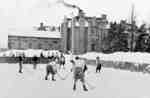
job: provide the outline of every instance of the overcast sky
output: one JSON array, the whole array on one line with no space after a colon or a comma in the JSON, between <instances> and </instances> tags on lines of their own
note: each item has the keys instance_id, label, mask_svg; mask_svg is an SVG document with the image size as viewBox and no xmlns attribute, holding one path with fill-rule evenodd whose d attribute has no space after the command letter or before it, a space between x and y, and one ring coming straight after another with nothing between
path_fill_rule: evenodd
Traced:
<instances>
[{"instance_id":1,"label":"overcast sky","mask_svg":"<svg viewBox=\"0 0 150 98\"><path fill-rule=\"evenodd\" d=\"M76 13L76 10L74 9L69 8L65 7L61 4L56 3L56 0L0 0L0 27L1 25L0 34L2 35L0 38L0 47L2 47L2 43L4 43L4 36L7 36L5 32L9 29L7 28L26 28L36 26L42 21L48 25L58 25L62 20L65 14L66 16L68 15L72 12ZM74 4L78 6L85 11L86 15L95 16L99 16L102 14L107 14L108 16L109 21L111 21L123 19L129 19L129 17L131 13L131 5L134 4L135 6L135 11L136 17L139 23L146 22L150 23L150 11L149 0L66 0L64 1L70 4Z\"/></svg>"}]
</instances>

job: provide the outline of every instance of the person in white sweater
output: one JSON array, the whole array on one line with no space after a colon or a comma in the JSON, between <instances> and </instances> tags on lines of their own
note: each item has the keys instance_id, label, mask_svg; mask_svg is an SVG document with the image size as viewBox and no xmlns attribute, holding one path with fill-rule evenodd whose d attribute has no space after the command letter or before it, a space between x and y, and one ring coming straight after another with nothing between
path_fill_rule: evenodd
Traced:
<instances>
[{"instance_id":1,"label":"person in white sweater","mask_svg":"<svg viewBox=\"0 0 150 98\"><path fill-rule=\"evenodd\" d=\"M73 90L76 90L76 84L79 79L82 83L84 92L85 91L89 91L88 90L85 84L85 76L84 71L85 61L79 57L78 56L74 58L76 59L71 61L73 64L73 68L72 69L73 73L73 77L74 81Z\"/></svg>"}]
</instances>

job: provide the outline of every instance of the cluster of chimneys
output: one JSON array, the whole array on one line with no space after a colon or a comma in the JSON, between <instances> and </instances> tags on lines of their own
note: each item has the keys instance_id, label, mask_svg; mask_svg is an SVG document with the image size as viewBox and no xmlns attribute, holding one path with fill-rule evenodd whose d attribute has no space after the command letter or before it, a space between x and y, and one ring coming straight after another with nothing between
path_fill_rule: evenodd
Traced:
<instances>
[{"instance_id":1,"label":"cluster of chimneys","mask_svg":"<svg viewBox=\"0 0 150 98\"><path fill-rule=\"evenodd\" d=\"M36 29L39 31L60 31L60 27L50 26L45 26L43 22L41 22L39 27Z\"/></svg>"}]
</instances>

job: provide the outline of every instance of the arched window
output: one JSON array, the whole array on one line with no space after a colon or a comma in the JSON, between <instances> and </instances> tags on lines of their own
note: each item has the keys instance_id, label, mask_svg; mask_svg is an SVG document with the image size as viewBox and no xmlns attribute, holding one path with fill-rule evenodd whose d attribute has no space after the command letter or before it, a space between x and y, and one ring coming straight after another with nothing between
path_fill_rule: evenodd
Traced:
<instances>
[{"instance_id":1,"label":"arched window","mask_svg":"<svg viewBox=\"0 0 150 98\"><path fill-rule=\"evenodd\" d=\"M8 48L11 49L12 49L11 42L8 42Z\"/></svg>"},{"instance_id":2,"label":"arched window","mask_svg":"<svg viewBox=\"0 0 150 98\"><path fill-rule=\"evenodd\" d=\"M42 44L40 42L38 45L38 49L42 49Z\"/></svg>"}]
</instances>

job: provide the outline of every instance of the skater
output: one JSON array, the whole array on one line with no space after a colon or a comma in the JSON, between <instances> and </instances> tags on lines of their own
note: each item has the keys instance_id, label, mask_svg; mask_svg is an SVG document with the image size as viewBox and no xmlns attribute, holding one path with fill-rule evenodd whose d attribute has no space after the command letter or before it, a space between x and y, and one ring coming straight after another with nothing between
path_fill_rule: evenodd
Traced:
<instances>
[{"instance_id":1,"label":"skater","mask_svg":"<svg viewBox=\"0 0 150 98\"><path fill-rule=\"evenodd\" d=\"M33 69L36 69L37 68L38 58L36 55L33 57Z\"/></svg>"},{"instance_id":2,"label":"skater","mask_svg":"<svg viewBox=\"0 0 150 98\"><path fill-rule=\"evenodd\" d=\"M83 71L85 63L84 60L77 56L76 58L75 56L75 61L71 60L71 61L73 64L73 68L70 70L73 71L74 77L73 76L74 80L73 90L75 91L76 89L76 84L79 79L82 83L84 92L85 91L89 91L88 90L85 84L85 78L84 71Z\"/></svg>"},{"instance_id":3,"label":"skater","mask_svg":"<svg viewBox=\"0 0 150 98\"><path fill-rule=\"evenodd\" d=\"M46 68L46 73L45 80L48 80L49 73L50 74L52 75L52 81L56 81L56 79L54 77L57 72L57 70L56 63L54 58L53 57L47 65Z\"/></svg>"},{"instance_id":4,"label":"skater","mask_svg":"<svg viewBox=\"0 0 150 98\"><path fill-rule=\"evenodd\" d=\"M19 71L17 72L22 73L22 69L23 59L22 55L19 55L18 59L19 61Z\"/></svg>"},{"instance_id":5,"label":"skater","mask_svg":"<svg viewBox=\"0 0 150 98\"><path fill-rule=\"evenodd\" d=\"M84 74L88 69L88 68L86 64L85 63L83 70Z\"/></svg>"},{"instance_id":6,"label":"skater","mask_svg":"<svg viewBox=\"0 0 150 98\"><path fill-rule=\"evenodd\" d=\"M52 58L54 59L49 60L49 62L46 67L46 71L45 80L48 80L48 77L50 73L52 77L51 76L52 80L52 81L56 81L55 77L56 73L60 79L61 78L63 80L65 80L65 78L64 78L58 73L57 68L58 70L57 64L58 62L56 58Z\"/></svg>"},{"instance_id":7,"label":"skater","mask_svg":"<svg viewBox=\"0 0 150 98\"><path fill-rule=\"evenodd\" d=\"M56 58L52 58L54 59L48 61L51 61L47 64L46 69L46 73L45 80L49 80L48 79L49 74L51 74L51 77L52 81L56 81L55 77L56 73L63 81L65 79L58 73L57 69L58 69L57 65L57 61Z\"/></svg>"},{"instance_id":8,"label":"skater","mask_svg":"<svg viewBox=\"0 0 150 98\"><path fill-rule=\"evenodd\" d=\"M100 56L96 57L96 66L97 64L96 69L96 73L101 71L101 65L99 57Z\"/></svg>"},{"instance_id":9,"label":"skater","mask_svg":"<svg viewBox=\"0 0 150 98\"><path fill-rule=\"evenodd\" d=\"M61 55L59 59L60 69L62 65L65 70L65 65L64 67L65 63L65 58L63 54L61 52Z\"/></svg>"}]
</instances>

